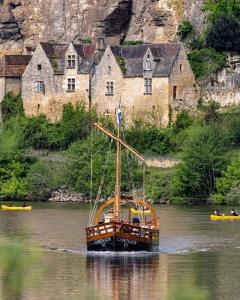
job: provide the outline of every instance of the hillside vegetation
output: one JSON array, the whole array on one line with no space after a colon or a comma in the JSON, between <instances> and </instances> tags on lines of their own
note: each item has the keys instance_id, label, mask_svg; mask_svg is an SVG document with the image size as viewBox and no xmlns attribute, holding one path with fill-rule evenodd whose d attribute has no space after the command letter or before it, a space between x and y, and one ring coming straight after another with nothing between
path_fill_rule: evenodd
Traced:
<instances>
[{"instance_id":1,"label":"hillside vegetation","mask_svg":"<svg viewBox=\"0 0 240 300\"><path fill-rule=\"evenodd\" d=\"M0 137L0 158L1 164L0 175L1 183L0 194L2 198L41 200L47 200L53 190L63 186L89 197L91 187L96 195L102 174L105 173L105 184L101 192L101 196L109 196L114 189L115 165L115 145L100 133L92 130L92 122L98 121L111 130L115 130L111 119L98 116L95 110L87 111L81 103L74 108L70 105L66 105L60 122L51 125L44 116L26 118L23 114L21 98L8 94L5 98L2 105L4 122L1 128ZM239 187L240 177L238 170L240 137L240 108L219 112L219 106L214 102L207 104L199 102L198 110L195 116L191 116L185 111L179 113L176 123L164 129L136 120L131 127L125 130L124 137L128 143L145 155L156 156L163 155L179 157L183 162L175 168L165 170L154 168L146 168L145 188L147 197L157 202L162 201L168 201L172 203L238 203L240 191ZM124 192L141 189L143 178L143 170L137 161L133 160L124 152L122 156L123 165L122 176L122 186ZM48 158L52 151L58 154L57 159ZM91 186L91 160L93 164L93 181ZM17 103L14 109L12 103Z\"/></svg>"},{"instance_id":2,"label":"hillside vegetation","mask_svg":"<svg viewBox=\"0 0 240 300\"><path fill-rule=\"evenodd\" d=\"M203 10L208 15L206 29L202 33L197 33L194 29L193 25L187 20L183 21L178 28L178 34L180 38L187 46L190 50L189 56L189 60L197 79L201 80L220 70L226 66L226 52L236 53L240 53L240 1L230 0L227 1L223 0L204 0Z\"/></svg>"}]
</instances>

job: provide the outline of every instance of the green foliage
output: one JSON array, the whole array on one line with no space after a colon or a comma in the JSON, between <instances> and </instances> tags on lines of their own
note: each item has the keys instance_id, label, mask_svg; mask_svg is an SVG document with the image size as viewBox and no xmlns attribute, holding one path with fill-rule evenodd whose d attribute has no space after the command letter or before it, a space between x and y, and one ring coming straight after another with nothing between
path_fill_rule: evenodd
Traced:
<instances>
[{"instance_id":1,"label":"green foliage","mask_svg":"<svg viewBox=\"0 0 240 300\"><path fill-rule=\"evenodd\" d=\"M238 197L236 196L240 196L239 191L240 193L239 187L240 189L240 167L239 169L240 161L240 153L238 152L231 160L229 165L227 166L227 170L225 171L221 177L217 178L216 183L216 194L213 198L217 201L220 201L221 203L236 204L236 199Z\"/></svg>"},{"instance_id":2,"label":"green foliage","mask_svg":"<svg viewBox=\"0 0 240 300\"><path fill-rule=\"evenodd\" d=\"M118 57L116 58L121 70L124 75L125 75L127 71L126 64L125 60L121 57Z\"/></svg>"},{"instance_id":3,"label":"green foliage","mask_svg":"<svg viewBox=\"0 0 240 300\"><path fill-rule=\"evenodd\" d=\"M23 299L24 295L23 297L26 282L31 273L32 266L38 262L40 256L40 252L34 248L30 248L21 241L14 239L12 239L0 245L0 267L1 275L2 295L3 299L8 300L16 299L17 300Z\"/></svg>"},{"instance_id":4,"label":"green foliage","mask_svg":"<svg viewBox=\"0 0 240 300\"><path fill-rule=\"evenodd\" d=\"M232 14L236 16L236 17L240 17L240 2L236 0L211 0L205 0L204 3L203 10L207 12L208 13L208 17L210 21L217 19L220 16L226 14Z\"/></svg>"},{"instance_id":5,"label":"green foliage","mask_svg":"<svg viewBox=\"0 0 240 300\"><path fill-rule=\"evenodd\" d=\"M140 45L145 43L141 40L131 40L123 42L123 45L129 46Z\"/></svg>"},{"instance_id":6,"label":"green foliage","mask_svg":"<svg viewBox=\"0 0 240 300\"><path fill-rule=\"evenodd\" d=\"M176 172L173 179L173 194L178 201L179 197L184 201L190 201L196 203L200 201L206 201L208 197L214 190L216 177L219 176L224 165L225 161L224 151L225 151L227 143L227 139L223 134L219 127L212 125L211 126L195 127L190 128L188 137L182 147L183 153L183 163L176 168Z\"/></svg>"},{"instance_id":7,"label":"green foliage","mask_svg":"<svg viewBox=\"0 0 240 300\"><path fill-rule=\"evenodd\" d=\"M115 152L112 148L109 139L101 134L95 134L89 137L85 141L73 143L66 152L67 176L66 175L67 184L76 191L78 191L86 195L89 195L91 188L91 161L92 159L93 178L92 187L93 195L96 195L99 187L102 175L105 174L105 183L102 190L101 195L107 197L114 191L115 183ZM128 167L132 172L133 182L138 183L140 179L141 175L137 165L136 161L127 161L126 155L122 154L122 190L126 192L132 190L131 181L126 170ZM94 151L91 153L91 148Z\"/></svg>"},{"instance_id":8,"label":"green foliage","mask_svg":"<svg viewBox=\"0 0 240 300\"><path fill-rule=\"evenodd\" d=\"M193 27L190 21L186 20L185 20L179 25L178 30L178 35L180 36L181 40L185 40L193 31Z\"/></svg>"},{"instance_id":9,"label":"green foliage","mask_svg":"<svg viewBox=\"0 0 240 300\"><path fill-rule=\"evenodd\" d=\"M162 129L152 126L146 126L140 122L136 122L133 126L126 131L125 137L127 142L137 150L141 153L152 155L163 155L168 153L172 150L172 146L170 138L170 133L169 129Z\"/></svg>"},{"instance_id":10,"label":"green foliage","mask_svg":"<svg viewBox=\"0 0 240 300\"><path fill-rule=\"evenodd\" d=\"M177 119L174 125L173 124L173 129L175 133L178 133L183 130L189 127L193 124L193 118L190 116L188 111L184 110L177 115Z\"/></svg>"},{"instance_id":11,"label":"green foliage","mask_svg":"<svg viewBox=\"0 0 240 300\"><path fill-rule=\"evenodd\" d=\"M240 52L240 16L238 17L237 17L232 14L222 14L213 20L207 31L206 40L206 45L219 51L221 51Z\"/></svg>"},{"instance_id":12,"label":"green foliage","mask_svg":"<svg viewBox=\"0 0 240 300\"><path fill-rule=\"evenodd\" d=\"M5 95L3 100L1 104L2 113L3 121L5 121L18 114L23 114L23 103L22 99L20 95L14 95L14 94L10 92Z\"/></svg>"},{"instance_id":13,"label":"green foliage","mask_svg":"<svg viewBox=\"0 0 240 300\"><path fill-rule=\"evenodd\" d=\"M82 103L80 103L74 107L70 103L64 106L62 119L60 122L53 124L48 122L45 116L41 115L42 116L35 117L28 119L26 125L24 129L24 140L26 145L39 149L59 150L63 150L67 148L71 143L79 139L84 139L90 134L91 130L92 122L98 118L94 110L87 111L85 107Z\"/></svg>"},{"instance_id":14,"label":"green foliage","mask_svg":"<svg viewBox=\"0 0 240 300\"><path fill-rule=\"evenodd\" d=\"M56 57L54 54L51 58L52 66L53 70L55 73L59 71L59 68Z\"/></svg>"},{"instance_id":15,"label":"green foliage","mask_svg":"<svg viewBox=\"0 0 240 300\"><path fill-rule=\"evenodd\" d=\"M205 300L209 299L208 295L206 291L199 288L192 284L189 284L189 281L187 284L179 286L171 287L170 294L169 292L168 300Z\"/></svg>"},{"instance_id":16,"label":"green foliage","mask_svg":"<svg viewBox=\"0 0 240 300\"><path fill-rule=\"evenodd\" d=\"M224 54L220 53L215 50L211 48L205 48L198 50L194 50L189 53L189 61L193 70L194 73L197 79L201 79L208 76L213 73L224 68L226 65L226 57Z\"/></svg>"},{"instance_id":17,"label":"green foliage","mask_svg":"<svg viewBox=\"0 0 240 300\"><path fill-rule=\"evenodd\" d=\"M92 42L90 38L85 38L87 39L83 39L82 42L84 44L91 44Z\"/></svg>"},{"instance_id":18,"label":"green foliage","mask_svg":"<svg viewBox=\"0 0 240 300\"><path fill-rule=\"evenodd\" d=\"M51 192L55 189L59 188L60 186L64 184L65 179L64 168L63 164L56 163L48 161L46 162L42 161L38 161L30 167L29 171L27 175L27 180L28 194L32 200L43 201L47 200L50 196Z\"/></svg>"},{"instance_id":19,"label":"green foliage","mask_svg":"<svg viewBox=\"0 0 240 300\"><path fill-rule=\"evenodd\" d=\"M171 180L173 173L173 169L164 169L164 170L157 168L148 168L146 174L146 180L145 185L146 198L151 200L155 202L153 203L157 203L160 201L166 202L171 200Z\"/></svg>"}]
</instances>

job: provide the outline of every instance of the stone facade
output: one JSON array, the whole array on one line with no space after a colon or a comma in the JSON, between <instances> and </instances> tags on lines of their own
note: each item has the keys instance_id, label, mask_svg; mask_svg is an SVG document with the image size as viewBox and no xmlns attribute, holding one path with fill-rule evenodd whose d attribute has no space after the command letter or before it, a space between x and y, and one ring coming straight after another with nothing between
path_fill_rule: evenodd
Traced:
<instances>
[{"instance_id":1,"label":"stone facade","mask_svg":"<svg viewBox=\"0 0 240 300\"><path fill-rule=\"evenodd\" d=\"M108 47L105 52L101 61L97 68L92 81L92 104L95 105L99 113L114 115L121 99L125 119L127 123L140 118L147 122L153 122L160 126L167 126L171 117L174 120L176 113L179 109L186 109L193 110L196 106L199 96L199 92L195 82L194 76L189 64L184 50L180 44L148 44L135 46Z\"/></svg>"},{"instance_id":2,"label":"stone facade","mask_svg":"<svg viewBox=\"0 0 240 300\"><path fill-rule=\"evenodd\" d=\"M49 120L53 122L58 121L60 118L62 113L63 105L67 103L72 103L73 105L79 102L84 102L87 106L89 102L89 69L91 65L95 50L95 46L91 45L74 45L73 43L67 44L56 44L40 43L33 55L31 60L22 77L22 92L24 109L27 116L35 116L41 114L46 115Z\"/></svg>"},{"instance_id":3,"label":"stone facade","mask_svg":"<svg viewBox=\"0 0 240 300\"><path fill-rule=\"evenodd\" d=\"M10 92L14 94L15 95L17 95L21 93L21 77L29 62L31 57L30 56L16 55L5 55L0 58L0 102L1 102L6 94Z\"/></svg>"}]
</instances>

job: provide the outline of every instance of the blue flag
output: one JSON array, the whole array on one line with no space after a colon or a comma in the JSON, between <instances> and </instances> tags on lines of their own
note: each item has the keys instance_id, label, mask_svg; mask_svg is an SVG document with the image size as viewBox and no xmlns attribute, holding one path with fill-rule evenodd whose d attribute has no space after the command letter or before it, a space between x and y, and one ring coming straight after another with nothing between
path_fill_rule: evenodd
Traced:
<instances>
[{"instance_id":1,"label":"blue flag","mask_svg":"<svg viewBox=\"0 0 240 300\"><path fill-rule=\"evenodd\" d=\"M121 102L120 100L119 106L117 112L117 123L119 127L121 125L122 115L121 106Z\"/></svg>"}]
</instances>

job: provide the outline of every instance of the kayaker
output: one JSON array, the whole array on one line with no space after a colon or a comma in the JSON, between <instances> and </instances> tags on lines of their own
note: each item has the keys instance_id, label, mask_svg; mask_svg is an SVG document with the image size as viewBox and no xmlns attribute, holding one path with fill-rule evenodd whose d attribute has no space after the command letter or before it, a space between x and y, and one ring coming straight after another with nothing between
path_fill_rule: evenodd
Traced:
<instances>
[{"instance_id":1,"label":"kayaker","mask_svg":"<svg viewBox=\"0 0 240 300\"><path fill-rule=\"evenodd\" d=\"M219 210L220 209L216 209L214 212L214 215L219 216L221 216L221 214Z\"/></svg>"},{"instance_id":2,"label":"kayaker","mask_svg":"<svg viewBox=\"0 0 240 300\"><path fill-rule=\"evenodd\" d=\"M236 211L235 209L232 209L230 213L232 216L239 216L239 215Z\"/></svg>"}]
</instances>

